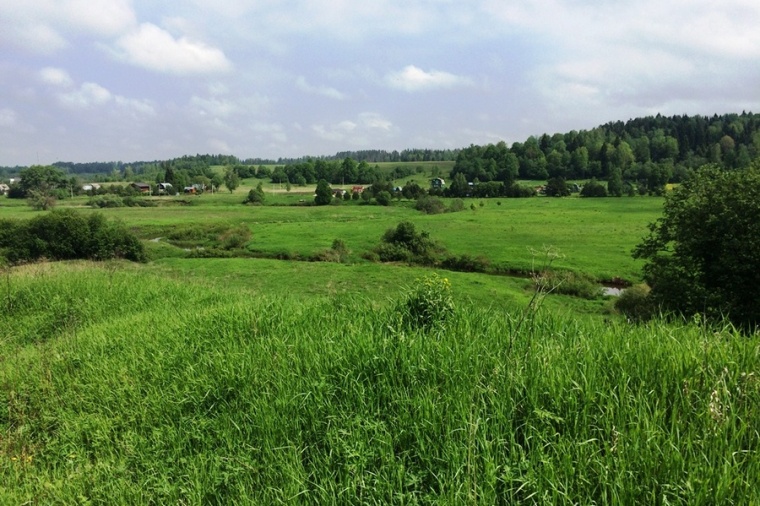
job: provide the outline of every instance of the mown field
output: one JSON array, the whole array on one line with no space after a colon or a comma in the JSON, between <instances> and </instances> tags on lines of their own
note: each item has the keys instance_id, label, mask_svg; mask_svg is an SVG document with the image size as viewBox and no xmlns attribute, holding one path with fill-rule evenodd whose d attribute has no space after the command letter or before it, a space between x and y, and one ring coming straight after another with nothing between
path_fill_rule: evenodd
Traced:
<instances>
[{"instance_id":1,"label":"mown field","mask_svg":"<svg viewBox=\"0 0 760 506\"><path fill-rule=\"evenodd\" d=\"M427 216L403 202L390 206L241 206L251 182L234 193L165 199L160 207L92 210L83 197L60 203L123 221L143 239L153 259L148 264L75 262L36 264L3 269L0 290L0 395L5 408L0 413L0 503L253 504L752 504L760 501L760 375L758 338L738 335L730 327L708 328L698 320L631 325L610 311L611 299L549 294L538 307L528 304L534 294L531 279L371 262L363 258L388 228L408 219L455 255L477 255L510 270L528 273L543 264L543 248L550 245L564 254L552 266L597 278L637 281L641 266L629 254L661 211L661 198L482 200L467 200L464 212ZM431 328L409 326L406 301L421 280L435 272L451 286L454 313ZM329 249L336 238L350 249L345 263L302 261ZM224 237L241 228L251 232L243 247L222 258ZM2 200L0 217L27 218L35 212ZM310 196L283 192L271 198L295 203Z\"/></svg>"}]
</instances>

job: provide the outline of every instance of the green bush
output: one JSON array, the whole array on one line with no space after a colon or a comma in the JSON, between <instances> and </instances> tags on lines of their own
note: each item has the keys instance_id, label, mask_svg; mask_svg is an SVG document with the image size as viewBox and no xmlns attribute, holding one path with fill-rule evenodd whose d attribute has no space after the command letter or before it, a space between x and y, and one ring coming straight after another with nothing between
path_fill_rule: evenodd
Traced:
<instances>
[{"instance_id":1,"label":"green bush","mask_svg":"<svg viewBox=\"0 0 760 506\"><path fill-rule=\"evenodd\" d=\"M580 192L580 197L608 197L607 189L604 185L598 182L594 179L585 184L583 188Z\"/></svg>"},{"instance_id":2,"label":"green bush","mask_svg":"<svg viewBox=\"0 0 760 506\"><path fill-rule=\"evenodd\" d=\"M443 268L455 271L468 272L487 272L490 266L490 262L487 258L480 256L476 257L466 254L458 256L449 256L445 258L441 264Z\"/></svg>"},{"instance_id":3,"label":"green bush","mask_svg":"<svg viewBox=\"0 0 760 506\"><path fill-rule=\"evenodd\" d=\"M422 196L418 198L415 204L415 209L423 212L427 214L440 214L446 212L446 207L444 203L440 198L429 196Z\"/></svg>"},{"instance_id":4,"label":"green bush","mask_svg":"<svg viewBox=\"0 0 760 506\"><path fill-rule=\"evenodd\" d=\"M442 249L429 238L429 233L425 231L418 232L413 223L404 220L395 228L388 229L382 237L382 243L375 249L381 261L401 261L419 263L429 265L435 263L437 254Z\"/></svg>"},{"instance_id":5,"label":"green bush","mask_svg":"<svg viewBox=\"0 0 760 506\"><path fill-rule=\"evenodd\" d=\"M124 200L120 197L116 195L100 195L94 197L89 200L87 204L91 207L98 208L114 208L121 207L125 206Z\"/></svg>"},{"instance_id":6,"label":"green bush","mask_svg":"<svg viewBox=\"0 0 760 506\"><path fill-rule=\"evenodd\" d=\"M223 249L227 250L238 249L242 248L251 238L251 232L249 227L245 224L241 224L236 227L230 228L221 234L218 239Z\"/></svg>"},{"instance_id":7,"label":"green bush","mask_svg":"<svg viewBox=\"0 0 760 506\"><path fill-rule=\"evenodd\" d=\"M464 202L461 198L457 198L453 200L452 201L448 209L448 212L459 212L463 210L464 210Z\"/></svg>"},{"instance_id":8,"label":"green bush","mask_svg":"<svg viewBox=\"0 0 760 506\"><path fill-rule=\"evenodd\" d=\"M649 286L645 284L638 284L624 290L615 302L614 306L616 310L631 320L635 322L647 321L653 317L655 313L655 306L652 300L649 296L650 292Z\"/></svg>"},{"instance_id":9,"label":"green bush","mask_svg":"<svg viewBox=\"0 0 760 506\"><path fill-rule=\"evenodd\" d=\"M70 209L62 209L43 215L37 216L25 222L6 221L3 225L4 233L0 235L0 246L6 259L12 263L20 263L38 260L44 258L51 260L88 259L101 260L116 258L123 258L135 261L147 261L144 247L137 237L120 224L107 221L102 215L96 214L86 217Z\"/></svg>"}]
</instances>

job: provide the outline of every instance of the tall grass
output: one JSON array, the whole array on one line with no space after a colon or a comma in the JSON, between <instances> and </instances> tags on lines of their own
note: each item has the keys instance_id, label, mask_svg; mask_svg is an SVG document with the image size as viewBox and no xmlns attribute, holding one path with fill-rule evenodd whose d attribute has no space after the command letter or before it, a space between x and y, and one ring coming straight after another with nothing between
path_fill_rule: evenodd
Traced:
<instances>
[{"instance_id":1,"label":"tall grass","mask_svg":"<svg viewBox=\"0 0 760 506\"><path fill-rule=\"evenodd\" d=\"M0 294L0 395L5 408L0 413L0 502L7 503L276 504L437 504L588 503L611 504L746 504L760 501L760 390L757 339L738 336L730 328L709 330L698 325L657 323L637 327L573 319L539 311L519 325L521 308L499 313L460 305L445 327L416 332L401 324L393 305L380 307L367 301L323 298L311 302L253 296L244 289L227 291L170 280L137 269L79 263L66 266L20 268L6 274Z\"/></svg>"}]
</instances>

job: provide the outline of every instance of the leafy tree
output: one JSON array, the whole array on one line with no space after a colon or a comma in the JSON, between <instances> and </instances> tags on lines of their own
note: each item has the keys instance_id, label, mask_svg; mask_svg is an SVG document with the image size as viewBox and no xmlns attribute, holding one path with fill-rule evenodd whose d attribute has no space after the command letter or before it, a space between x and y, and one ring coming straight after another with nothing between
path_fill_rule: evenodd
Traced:
<instances>
[{"instance_id":1,"label":"leafy tree","mask_svg":"<svg viewBox=\"0 0 760 506\"><path fill-rule=\"evenodd\" d=\"M223 177L220 174L216 173L211 177L210 182L211 180L212 191L215 191L219 189L223 185L224 181Z\"/></svg>"},{"instance_id":2,"label":"leafy tree","mask_svg":"<svg viewBox=\"0 0 760 506\"><path fill-rule=\"evenodd\" d=\"M390 192L383 190L376 194L375 198L378 204L384 206L389 206L391 203L392 197Z\"/></svg>"},{"instance_id":3,"label":"leafy tree","mask_svg":"<svg viewBox=\"0 0 760 506\"><path fill-rule=\"evenodd\" d=\"M318 183L317 182L315 201L315 205L327 205L331 203L333 198L332 191L330 186L328 182L324 179L320 179Z\"/></svg>"},{"instance_id":4,"label":"leafy tree","mask_svg":"<svg viewBox=\"0 0 760 506\"><path fill-rule=\"evenodd\" d=\"M24 221L6 220L0 221L0 251L9 262L14 263L33 261L43 258L54 260L84 259L101 260L115 258L124 258L135 261L146 261L147 257L143 245L136 236L121 224L107 221L101 214L84 215L69 209L56 210Z\"/></svg>"},{"instance_id":5,"label":"leafy tree","mask_svg":"<svg viewBox=\"0 0 760 506\"><path fill-rule=\"evenodd\" d=\"M450 186L447 191L448 196L455 197L465 197L468 195L470 188L464 174L460 172L454 177Z\"/></svg>"},{"instance_id":6,"label":"leafy tree","mask_svg":"<svg viewBox=\"0 0 760 506\"><path fill-rule=\"evenodd\" d=\"M231 194L238 186L240 182L240 178L237 173L233 169L229 169L225 172L224 179L224 184Z\"/></svg>"},{"instance_id":7,"label":"leafy tree","mask_svg":"<svg viewBox=\"0 0 760 506\"><path fill-rule=\"evenodd\" d=\"M592 180L585 184L580 192L580 197L605 197L608 195L607 188L603 184L599 183L596 179L592 179Z\"/></svg>"},{"instance_id":8,"label":"leafy tree","mask_svg":"<svg viewBox=\"0 0 760 506\"><path fill-rule=\"evenodd\" d=\"M547 196L562 197L570 195L570 191L564 178L559 177L555 177L548 180L546 185L545 190Z\"/></svg>"},{"instance_id":9,"label":"leafy tree","mask_svg":"<svg viewBox=\"0 0 760 506\"><path fill-rule=\"evenodd\" d=\"M382 238L382 244L376 248L376 252L382 261L403 261L430 264L435 263L435 255L441 248L429 237L429 233L425 231L418 232L412 222L402 221L395 228L387 229Z\"/></svg>"},{"instance_id":10,"label":"leafy tree","mask_svg":"<svg viewBox=\"0 0 760 506\"><path fill-rule=\"evenodd\" d=\"M45 166L35 165L20 171L20 179L18 184L25 197L29 191L34 190L46 192L52 192L58 188L62 188L66 186L66 178L64 173L56 167L52 166Z\"/></svg>"},{"instance_id":11,"label":"leafy tree","mask_svg":"<svg viewBox=\"0 0 760 506\"><path fill-rule=\"evenodd\" d=\"M651 286L651 296L654 302L665 310L688 316L700 313L710 318L728 317L733 323L746 329L756 328L760 321L760 162L756 161L750 169L724 172L713 166L703 168L666 197L662 218L650 225L650 234L635 249L633 256L647 261L643 269L645 281Z\"/></svg>"},{"instance_id":12,"label":"leafy tree","mask_svg":"<svg viewBox=\"0 0 760 506\"><path fill-rule=\"evenodd\" d=\"M622 196L623 190L623 182L621 173L621 169L618 167L612 167L609 176L608 180L607 191L610 196L614 196L618 197Z\"/></svg>"},{"instance_id":13,"label":"leafy tree","mask_svg":"<svg viewBox=\"0 0 760 506\"><path fill-rule=\"evenodd\" d=\"M265 202L265 194L262 183L260 181L256 188L249 191L248 195L244 201L243 204L263 205Z\"/></svg>"}]
</instances>

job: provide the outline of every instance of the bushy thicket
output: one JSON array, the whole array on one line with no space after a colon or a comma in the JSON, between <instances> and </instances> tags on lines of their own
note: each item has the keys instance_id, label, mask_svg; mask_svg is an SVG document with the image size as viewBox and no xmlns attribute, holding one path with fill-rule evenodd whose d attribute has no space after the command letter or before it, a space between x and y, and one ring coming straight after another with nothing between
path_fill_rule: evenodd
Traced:
<instances>
[{"instance_id":1,"label":"bushy thicket","mask_svg":"<svg viewBox=\"0 0 760 506\"><path fill-rule=\"evenodd\" d=\"M580 192L580 197L608 197L607 188L603 184L599 183L596 179L593 179L584 185Z\"/></svg>"},{"instance_id":2,"label":"bushy thicket","mask_svg":"<svg viewBox=\"0 0 760 506\"><path fill-rule=\"evenodd\" d=\"M387 262L397 261L423 264L428 265L435 263L437 254L443 249L429 237L428 231L417 231L413 223L406 221L400 223L394 228L388 229L382 237L382 242L375 250L380 261Z\"/></svg>"},{"instance_id":3,"label":"bushy thicket","mask_svg":"<svg viewBox=\"0 0 760 506\"><path fill-rule=\"evenodd\" d=\"M102 215L96 214L86 216L69 209L64 209L37 216L27 221L7 220L0 220L0 252L9 263L23 263L41 259L58 260L82 259L103 260L117 258L123 258L134 261L146 261L145 249L139 239L121 224L107 221Z\"/></svg>"}]
</instances>

